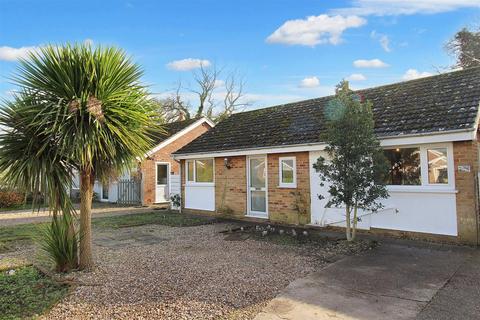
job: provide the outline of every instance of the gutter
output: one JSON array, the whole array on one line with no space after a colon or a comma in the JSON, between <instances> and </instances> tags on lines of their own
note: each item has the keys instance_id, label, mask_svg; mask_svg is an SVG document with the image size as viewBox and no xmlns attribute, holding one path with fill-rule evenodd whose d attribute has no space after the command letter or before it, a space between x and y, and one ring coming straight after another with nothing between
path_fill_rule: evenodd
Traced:
<instances>
[{"instance_id":1,"label":"gutter","mask_svg":"<svg viewBox=\"0 0 480 320\"><path fill-rule=\"evenodd\" d=\"M215 151L196 152L190 153L183 153L173 154L173 158L177 160L179 156L180 157L198 155L211 155L227 153L236 152L243 152L256 150L277 149L297 148L315 146L320 147L322 150L327 144L320 142L314 142L312 143L300 144L286 145L243 148L230 149ZM383 136L379 137L379 141L386 140L408 138L421 137L450 134L463 133L473 132L474 136L470 138L473 140L476 138L476 127L477 129L480 112L477 116L477 119L473 128L460 129L444 131L434 132L430 132L410 134L404 134L388 136Z\"/></svg>"}]
</instances>

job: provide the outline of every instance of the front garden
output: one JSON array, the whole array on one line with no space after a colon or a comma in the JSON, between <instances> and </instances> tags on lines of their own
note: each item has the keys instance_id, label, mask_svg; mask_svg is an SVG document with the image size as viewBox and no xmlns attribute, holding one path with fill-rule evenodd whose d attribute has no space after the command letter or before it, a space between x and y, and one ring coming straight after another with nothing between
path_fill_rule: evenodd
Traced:
<instances>
[{"instance_id":1,"label":"front garden","mask_svg":"<svg viewBox=\"0 0 480 320\"><path fill-rule=\"evenodd\" d=\"M97 263L92 272L73 272L66 274L51 274L55 280L38 270L51 270L51 264L41 256L34 243L35 235L41 224L30 224L0 228L0 242L4 250L0 253L3 267L1 292L11 292L10 296L1 301L0 309L5 319L24 318L43 313L46 319L85 318L92 317L105 319L114 318L128 319L134 317L184 319L211 319L216 318L251 319L281 290L291 281L318 269L335 260L339 256L354 254L370 248L374 243L359 241L352 244L340 239L325 237L315 232L304 233L298 229L217 221L211 218L192 216L162 210L147 213L108 217L99 217L92 220L94 231L94 256ZM56 281L67 278L69 286ZM65 297L69 289L71 294Z\"/></svg>"}]
</instances>

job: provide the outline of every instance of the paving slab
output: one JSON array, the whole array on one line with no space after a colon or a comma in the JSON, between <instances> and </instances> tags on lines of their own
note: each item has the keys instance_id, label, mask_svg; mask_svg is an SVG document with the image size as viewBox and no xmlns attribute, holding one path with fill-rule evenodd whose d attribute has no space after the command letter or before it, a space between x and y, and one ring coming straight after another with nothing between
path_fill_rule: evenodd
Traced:
<instances>
[{"instance_id":1,"label":"paving slab","mask_svg":"<svg viewBox=\"0 0 480 320\"><path fill-rule=\"evenodd\" d=\"M414 319L429 303L439 290L443 288L470 256L471 250L455 247L424 246L420 247L388 243L381 246L363 255L348 257L330 265L324 269L292 282L281 294L271 301L263 311L257 315L256 320L301 319L356 319L360 320L391 319Z\"/></svg>"},{"instance_id":2,"label":"paving slab","mask_svg":"<svg viewBox=\"0 0 480 320\"><path fill-rule=\"evenodd\" d=\"M480 319L480 249L478 249L472 255L457 271L441 290L438 291L431 301L420 313L417 317L418 320L449 320L453 319L472 320L476 320Z\"/></svg>"}]
</instances>

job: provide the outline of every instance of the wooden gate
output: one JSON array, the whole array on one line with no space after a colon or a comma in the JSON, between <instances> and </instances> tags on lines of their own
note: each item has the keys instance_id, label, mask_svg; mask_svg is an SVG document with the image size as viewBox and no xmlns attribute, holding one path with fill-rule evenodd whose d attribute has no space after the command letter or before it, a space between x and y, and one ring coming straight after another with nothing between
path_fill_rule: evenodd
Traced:
<instances>
[{"instance_id":1,"label":"wooden gate","mask_svg":"<svg viewBox=\"0 0 480 320\"><path fill-rule=\"evenodd\" d=\"M141 179L122 179L118 181L118 204L133 205L137 205L141 204Z\"/></svg>"}]
</instances>

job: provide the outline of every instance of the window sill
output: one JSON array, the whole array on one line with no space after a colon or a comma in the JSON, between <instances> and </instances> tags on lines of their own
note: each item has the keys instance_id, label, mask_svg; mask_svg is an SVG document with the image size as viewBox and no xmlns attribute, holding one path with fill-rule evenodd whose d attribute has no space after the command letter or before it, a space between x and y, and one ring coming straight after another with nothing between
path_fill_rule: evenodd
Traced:
<instances>
[{"instance_id":1,"label":"window sill","mask_svg":"<svg viewBox=\"0 0 480 320\"><path fill-rule=\"evenodd\" d=\"M297 185L295 184L292 184L288 185L278 185L277 188L292 189L296 189L297 187Z\"/></svg>"},{"instance_id":2,"label":"window sill","mask_svg":"<svg viewBox=\"0 0 480 320\"><path fill-rule=\"evenodd\" d=\"M208 182L200 183L190 182L185 184L186 187L214 187L215 185L215 183L211 182L213 183L206 183Z\"/></svg>"},{"instance_id":3,"label":"window sill","mask_svg":"<svg viewBox=\"0 0 480 320\"><path fill-rule=\"evenodd\" d=\"M459 192L455 189L451 187L439 186L438 187L434 186L387 186L387 188L388 192L393 193L431 193L454 194Z\"/></svg>"}]
</instances>

